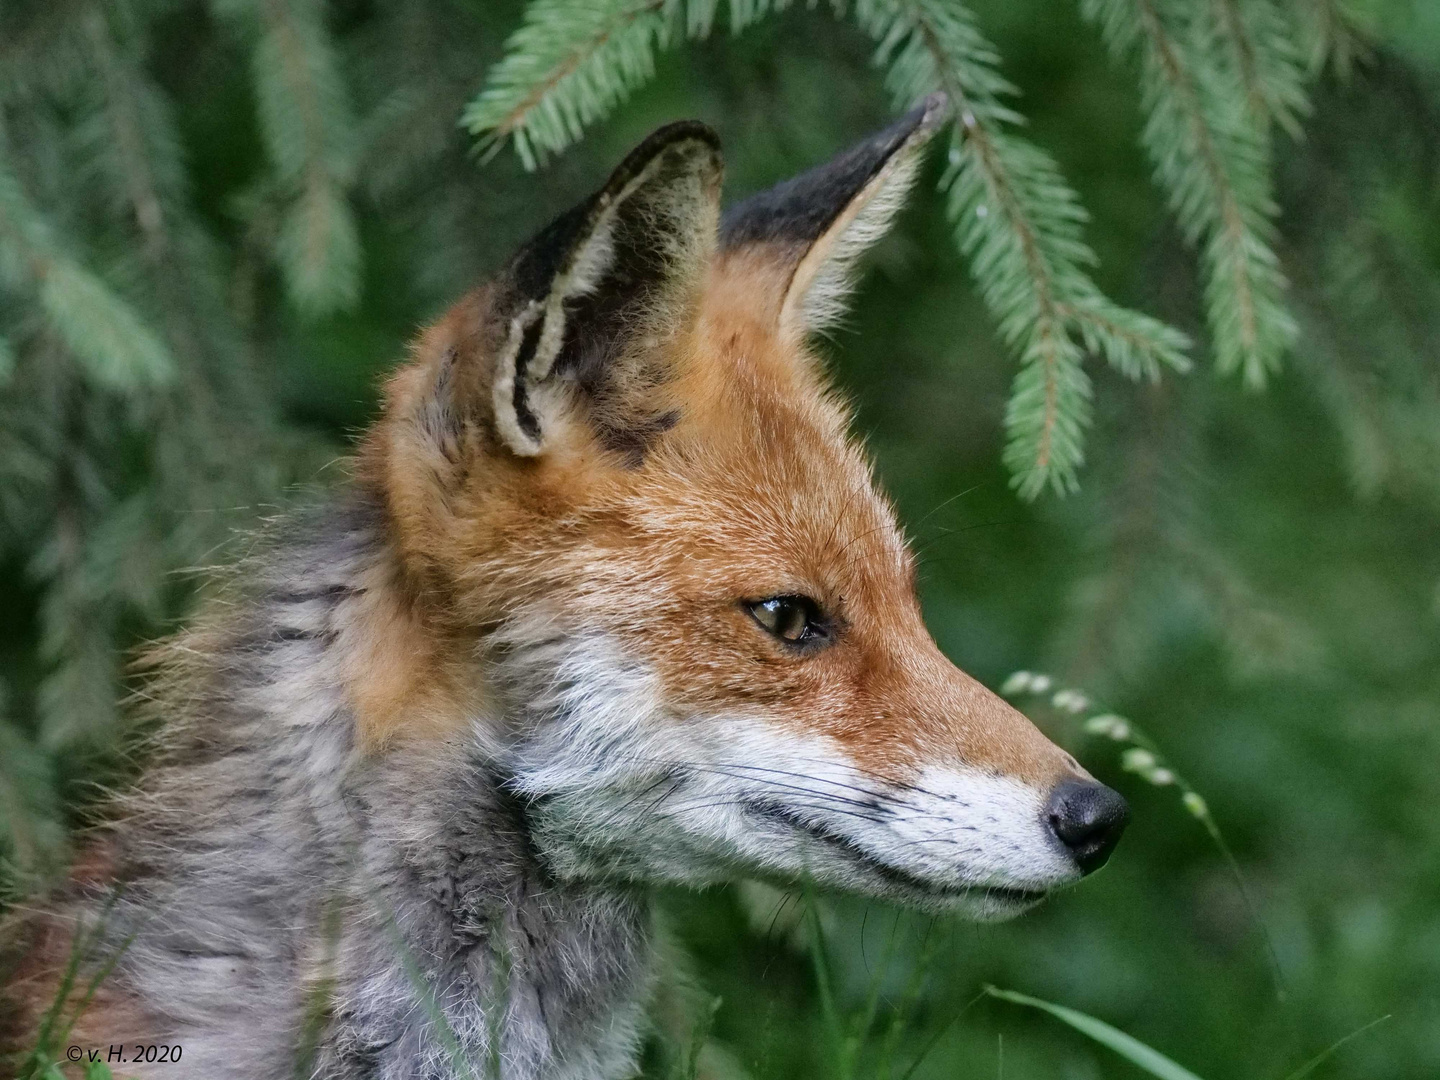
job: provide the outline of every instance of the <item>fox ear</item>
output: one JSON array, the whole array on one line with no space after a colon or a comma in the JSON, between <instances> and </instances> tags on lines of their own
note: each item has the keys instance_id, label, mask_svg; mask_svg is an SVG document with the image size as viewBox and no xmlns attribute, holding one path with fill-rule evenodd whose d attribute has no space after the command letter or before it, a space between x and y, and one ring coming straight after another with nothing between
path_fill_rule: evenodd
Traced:
<instances>
[{"instance_id":1,"label":"fox ear","mask_svg":"<svg viewBox=\"0 0 1440 1080\"><path fill-rule=\"evenodd\" d=\"M784 273L786 283L778 314L782 329L802 335L828 327L843 316L859 257L885 233L901 206L917 173L924 145L940 124L949 106L944 94L934 94L900 120L820 166L747 199L726 211L721 226L721 247L726 254L747 249L763 249L765 259Z\"/></svg>"},{"instance_id":2,"label":"fox ear","mask_svg":"<svg viewBox=\"0 0 1440 1080\"><path fill-rule=\"evenodd\" d=\"M540 455L578 403L601 441L614 449L634 452L674 421L655 400L654 388L665 380L661 345L693 321L703 276L715 249L723 165L717 137L705 124L680 121L655 131L622 162L599 192L552 223L515 255L502 278L497 314L504 320L491 388L496 430L509 449L519 456Z\"/></svg>"}]
</instances>

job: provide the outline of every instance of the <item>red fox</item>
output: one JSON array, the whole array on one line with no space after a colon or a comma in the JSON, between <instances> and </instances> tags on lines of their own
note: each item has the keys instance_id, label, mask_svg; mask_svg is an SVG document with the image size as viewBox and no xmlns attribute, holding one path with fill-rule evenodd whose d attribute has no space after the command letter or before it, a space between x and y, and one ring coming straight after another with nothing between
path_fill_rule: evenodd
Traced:
<instances>
[{"instance_id":1,"label":"red fox","mask_svg":"<svg viewBox=\"0 0 1440 1080\"><path fill-rule=\"evenodd\" d=\"M84 1047L154 1043L183 1048L181 1065L128 1060L120 1072L146 1077L458 1078L469 1060L510 1080L623 1077L633 1072L653 966L650 887L750 879L816 884L979 920L1012 917L1105 862L1127 821L1126 803L942 654L922 624L907 545L807 341L839 315L858 257L889 225L948 106L938 97L826 164L720 213L722 162L716 135L699 122L672 123L645 139L595 195L555 221L423 334L385 392L384 414L359 446L353 484L331 507L293 517L188 631L160 650L148 695L162 730L157 762L95 841L84 872L27 920L27 947L9 990L32 1034L82 926L98 927L84 964L115 964L69 1041Z\"/></svg>"}]
</instances>

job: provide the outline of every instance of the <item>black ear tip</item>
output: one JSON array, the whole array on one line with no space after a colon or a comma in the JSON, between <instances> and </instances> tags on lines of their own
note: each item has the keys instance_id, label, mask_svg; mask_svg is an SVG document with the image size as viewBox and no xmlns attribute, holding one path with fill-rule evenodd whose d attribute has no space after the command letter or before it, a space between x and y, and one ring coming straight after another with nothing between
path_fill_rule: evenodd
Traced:
<instances>
[{"instance_id":1,"label":"black ear tip","mask_svg":"<svg viewBox=\"0 0 1440 1080\"><path fill-rule=\"evenodd\" d=\"M654 131L635 147L616 171L617 177L627 177L639 172L648 163L662 154L678 155L692 162L698 167L714 171L723 168L723 157L719 135L708 125L698 120L681 120L662 126Z\"/></svg>"},{"instance_id":2,"label":"black ear tip","mask_svg":"<svg viewBox=\"0 0 1440 1080\"><path fill-rule=\"evenodd\" d=\"M661 145L689 140L696 140L706 144L718 152L721 148L719 136L708 124L698 120L680 120L661 126L646 139L642 146L654 140L657 145Z\"/></svg>"},{"instance_id":3,"label":"black ear tip","mask_svg":"<svg viewBox=\"0 0 1440 1080\"><path fill-rule=\"evenodd\" d=\"M925 145L950 117L953 108L948 95L942 92L935 92L924 98L911 110L863 143L852 152L867 153L875 159L876 168L898 152L911 152ZM868 147L862 152L859 147Z\"/></svg>"}]
</instances>

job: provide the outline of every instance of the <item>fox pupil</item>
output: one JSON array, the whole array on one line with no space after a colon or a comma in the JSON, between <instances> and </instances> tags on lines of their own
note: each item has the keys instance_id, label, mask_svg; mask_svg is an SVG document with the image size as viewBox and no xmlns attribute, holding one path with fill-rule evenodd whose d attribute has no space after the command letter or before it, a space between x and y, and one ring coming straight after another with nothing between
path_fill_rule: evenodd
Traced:
<instances>
[{"instance_id":1,"label":"fox pupil","mask_svg":"<svg viewBox=\"0 0 1440 1080\"><path fill-rule=\"evenodd\" d=\"M797 644L814 640L825 636L823 621L817 604L808 597L788 595L768 598L748 605L751 614L763 628L776 637L788 643Z\"/></svg>"}]
</instances>

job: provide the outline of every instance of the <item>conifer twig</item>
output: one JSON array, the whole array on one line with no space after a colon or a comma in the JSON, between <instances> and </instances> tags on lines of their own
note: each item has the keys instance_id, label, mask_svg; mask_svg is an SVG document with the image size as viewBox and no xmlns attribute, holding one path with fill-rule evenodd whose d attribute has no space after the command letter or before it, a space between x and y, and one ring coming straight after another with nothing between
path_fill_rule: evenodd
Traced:
<instances>
[{"instance_id":1,"label":"conifer twig","mask_svg":"<svg viewBox=\"0 0 1440 1080\"><path fill-rule=\"evenodd\" d=\"M1112 52L1119 56L1139 53L1143 99L1148 118L1141 137L1187 240L1201 248L1205 272L1205 301L1218 366L1222 372L1240 371L1249 386L1262 387L1295 337L1296 327L1281 299L1286 283L1270 243L1276 209L1271 195L1268 144L1260 121L1248 109L1242 80L1230 78L1205 48L1209 28L1201 13L1188 7L1180 16L1157 0L1083 0L1082 11L1098 25ZM1284 118L1286 111L1268 104L1269 113Z\"/></svg>"},{"instance_id":2,"label":"conifer twig","mask_svg":"<svg viewBox=\"0 0 1440 1080\"><path fill-rule=\"evenodd\" d=\"M352 305L359 296L361 254L357 227L346 195L353 177L353 125L334 51L314 0L255 0L260 31L252 62L262 133L286 208L274 248L292 300L305 313L318 316Z\"/></svg>"},{"instance_id":3,"label":"conifer twig","mask_svg":"<svg viewBox=\"0 0 1440 1080\"><path fill-rule=\"evenodd\" d=\"M1252 122L1256 124L1267 149L1266 170L1271 168L1268 152L1270 125L1275 123L1293 139L1301 136L1301 117L1309 113L1310 103L1305 90L1305 71L1297 41L1297 30L1290 12L1272 0L1212 0L1216 36L1221 40L1245 97Z\"/></svg>"},{"instance_id":4,"label":"conifer twig","mask_svg":"<svg viewBox=\"0 0 1440 1080\"><path fill-rule=\"evenodd\" d=\"M1300 53L1304 60L1307 75L1314 79L1329 65L1339 78L1347 79L1356 63L1368 59L1371 54L1369 32L1349 0L1307 0L1297 6Z\"/></svg>"},{"instance_id":5,"label":"conifer twig","mask_svg":"<svg viewBox=\"0 0 1440 1080\"><path fill-rule=\"evenodd\" d=\"M14 174L6 169L0 146L0 276L0 283L33 288L50 328L99 384L122 392L166 382L174 373L174 361L167 347L128 301L114 292L108 284L64 250L50 221L29 199Z\"/></svg>"},{"instance_id":6,"label":"conifer twig","mask_svg":"<svg viewBox=\"0 0 1440 1080\"><path fill-rule=\"evenodd\" d=\"M1022 119L1000 99L1015 92L998 72L999 58L962 5L938 0L859 0L853 17L878 44L877 62L887 68L892 92L902 107L942 89L953 104L956 120L948 170L942 182L958 243L1006 342L1022 360L1006 412L1007 462L1022 497L1074 490L1090 414L1090 383L1082 365L1086 351L1097 352L1127 377L1156 377L1162 367L1185 370L1187 339L1175 329L1105 298L1083 269L1096 260L1080 234L1086 215L1050 156L1008 130ZM654 73L654 53L687 32L694 38L710 32L716 0L603 0L534 0L482 92L467 107L462 122L491 151L508 136L527 169L567 147ZM782 4L731 0L731 26L736 32Z\"/></svg>"},{"instance_id":7,"label":"conifer twig","mask_svg":"<svg viewBox=\"0 0 1440 1080\"><path fill-rule=\"evenodd\" d=\"M1129 377L1155 376L1163 365L1184 370L1186 337L1160 322L1107 300L1083 269L1097 260L1081 236L1086 215L1049 154L1007 130L1021 120L1001 99L1016 92L997 71L998 57L965 8L935 0L871 0L856 6L857 20L880 43L876 61L887 66L892 93L903 104L939 88L950 97L957 117L949 169L942 180L959 247L970 259L972 272L1007 344L1018 352L1022 362L1005 415L1009 439L1005 457L1022 497L1032 498L1047 488L1060 492L1073 490L1083 456L1083 432L1089 421L1090 382L1082 366L1085 345Z\"/></svg>"},{"instance_id":8,"label":"conifer twig","mask_svg":"<svg viewBox=\"0 0 1440 1080\"><path fill-rule=\"evenodd\" d=\"M669 45L682 10L677 0L597 0L581 4L568 0L536 0L527 10L524 23L508 40L505 58L490 72L485 89L466 107L460 122L473 134L481 137L481 147L493 150L509 137L526 169L533 169L580 138L585 128L607 115L635 89L654 75L654 51Z\"/></svg>"},{"instance_id":9,"label":"conifer twig","mask_svg":"<svg viewBox=\"0 0 1440 1080\"><path fill-rule=\"evenodd\" d=\"M163 207L148 159L136 101L128 85L127 75L115 53L104 12L97 6L85 13L84 26L105 88L107 109L119 154L124 166L126 192L137 225L146 239L146 248L153 258L163 258L169 246Z\"/></svg>"}]
</instances>

